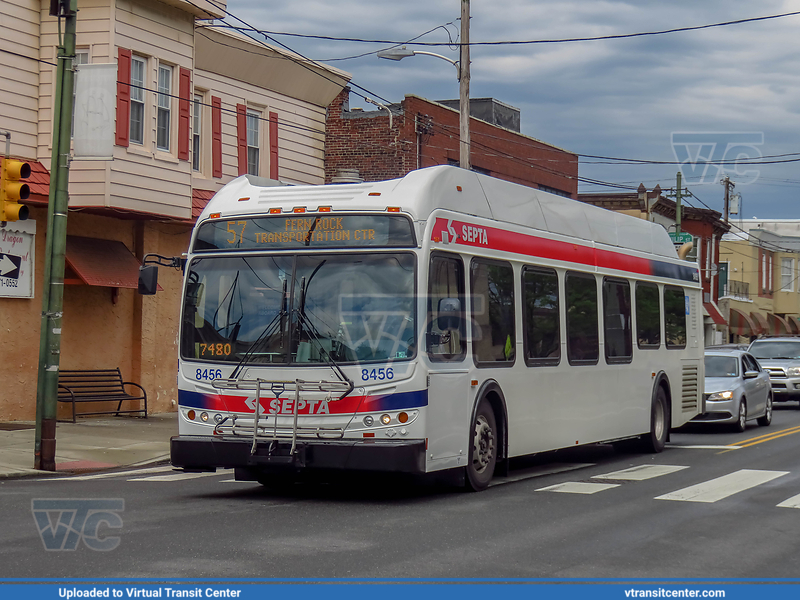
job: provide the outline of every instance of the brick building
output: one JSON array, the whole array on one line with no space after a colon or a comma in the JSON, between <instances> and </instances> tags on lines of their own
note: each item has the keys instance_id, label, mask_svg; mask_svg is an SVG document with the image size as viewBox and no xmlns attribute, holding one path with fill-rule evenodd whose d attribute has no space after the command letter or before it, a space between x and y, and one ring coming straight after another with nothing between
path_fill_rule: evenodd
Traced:
<instances>
[{"instance_id":1,"label":"brick building","mask_svg":"<svg viewBox=\"0 0 800 600\"><path fill-rule=\"evenodd\" d=\"M443 164L459 165L459 118L458 101L436 102L408 94L402 102L372 111L349 108L349 88L345 88L329 106L326 122L325 174L327 184L344 171L357 170L360 178L366 181L377 181L401 177L414 169ZM577 197L578 155L519 133L519 110L490 98L470 100L471 163L473 170L512 182L573 198Z\"/></svg>"}]
</instances>

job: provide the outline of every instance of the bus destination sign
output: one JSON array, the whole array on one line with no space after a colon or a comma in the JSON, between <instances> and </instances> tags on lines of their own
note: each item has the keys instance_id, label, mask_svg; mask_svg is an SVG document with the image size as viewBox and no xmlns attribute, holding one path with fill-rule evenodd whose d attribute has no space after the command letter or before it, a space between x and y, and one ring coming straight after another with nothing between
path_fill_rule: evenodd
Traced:
<instances>
[{"instance_id":1,"label":"bus destination sign","mask_svg":"<svg viewBox=\"0 0 800 600\"><path fill-rule=\"evenodd\" d=\"M415 242L410 219L400 215L304 215L276 216L223 219L204 223L200 226L194 245L194 252L229 250L286 249L315 247L338 248L361 247L413 247Z\"/></svg>"}]
</instances>

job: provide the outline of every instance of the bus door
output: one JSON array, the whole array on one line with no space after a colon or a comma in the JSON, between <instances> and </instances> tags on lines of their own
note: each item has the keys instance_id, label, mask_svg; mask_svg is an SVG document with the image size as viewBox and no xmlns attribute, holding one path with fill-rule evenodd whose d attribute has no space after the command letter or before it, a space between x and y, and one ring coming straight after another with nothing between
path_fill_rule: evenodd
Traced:
<instances>
[{"instance_id":1,"label":"bus door","mask_svg":"<svg viewBox=\"0 0 800 600\"><path fill-rule=\"evenodd\" d=\"M467 465L469 435L465 429L469 423L471 409L469 375L469 367L466 361L465 274L463 262L460 256L446 253L434 253L430 258L427 305L426 350L430 364L427 377L428 393L428 404L426 424L428 443L426 455L428 470Z\"/></svg>"}]
</instances>

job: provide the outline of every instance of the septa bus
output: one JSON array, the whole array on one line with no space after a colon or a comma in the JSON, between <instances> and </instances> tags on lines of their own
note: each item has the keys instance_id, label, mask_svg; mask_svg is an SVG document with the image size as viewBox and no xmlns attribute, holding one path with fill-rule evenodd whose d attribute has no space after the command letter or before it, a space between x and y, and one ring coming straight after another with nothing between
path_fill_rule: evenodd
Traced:
<instances>
[{"instance_id":1,"label":"septa bus","mask_svg":"<svg viewBox=\"0 0 800 600\"><path fill-rule=\"evenodd\" d=\"M179 345L179 435L171 439L171 464L191 471L234 468L236 479L267 483L312 470L352 470L421 474L446 472L479 491L514 457L585 444L633 439L654 453L663 450L670 431L702 412L703 342L701 291L698 266L680 259L665 229L660 225L454 167L440 166L413 171L401 179L370 183L294 187L246 175L227 183L210 201L198 219L186 259Z\"/></svg>"}]
</instances>

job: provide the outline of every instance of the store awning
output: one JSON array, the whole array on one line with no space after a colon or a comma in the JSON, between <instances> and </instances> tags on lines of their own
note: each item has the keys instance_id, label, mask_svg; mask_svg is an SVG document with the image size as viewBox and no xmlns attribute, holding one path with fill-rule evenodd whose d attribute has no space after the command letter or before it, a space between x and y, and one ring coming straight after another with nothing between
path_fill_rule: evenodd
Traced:
<instances>
[{"instance_id":1,"label":"store awning","mask_svg":"<svg viewBox=\"0 0 800 600\"><path fill-rule=\"evenodd\" d=\"M767 318L769 325L769 333L775 335L785 335L791 333L791 328L787 322L781 317L775 314L768 313Z\"/></svg>"},{"instance_id":2,"label":"store awning","mask_svg":"<svg viewBox=\"0 0 800 600\"><path fill-rule=\"evenodd\" d=\"M93 286L137 289L138 283L139 261L122 242L89 237L67 236L66 247L66 264L84 284ZM69 283L68 276L65 276L65 283Z\"/></svg>"},{"instance_id":3,"label":"store awning","mask_svg":"<svg viewBox=\"0 0 800 600\"><path fill-rule=\"evenodd\" d=\"M786 319L792 329L792 334L800 334L800 320L794 316L790 315L786 317Z\"/></svg>"},{"instance_id":4,"label":"store awning","mask_svg":"<svg viewBox=\"0 0 800 600\"><path fill-rule=\"evenodd\" d=\"M753 321L747 313L738 309L731 307L729 310L729 321L730 333L737 335L749 337L757 335L757 327Z\"/></svg>"},{"instance_id":5,"label":"store awning","mask_svg":"<svg viewBox=\"0 0 800 600\"><path fill-rule=\"evenodd\" d=\"M765 334L769 332L769 325L766 316L761 313L755 312L751 312L750 315L752 320L756 327L755 335L761 334Z\"/></svg>"},{"instance_id":6,"label":"store awning","mask_svg":"<svg viewBox=\"0 0 800 600\"><path fill-rule=\"evenodd\" d=\"M710 317L714 324L723 325L727 325L727 322L713 302L703 302L704 315Z\"/></svg>"}]
</instances>

